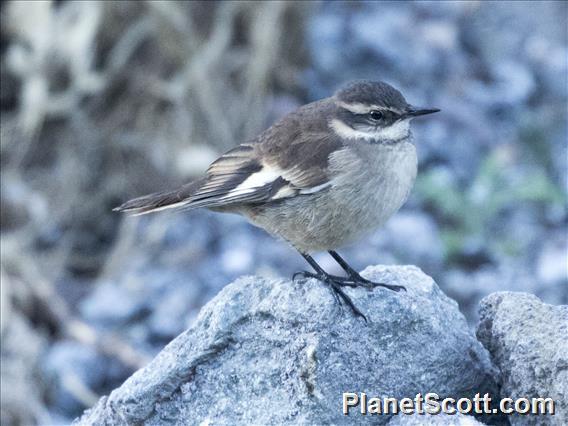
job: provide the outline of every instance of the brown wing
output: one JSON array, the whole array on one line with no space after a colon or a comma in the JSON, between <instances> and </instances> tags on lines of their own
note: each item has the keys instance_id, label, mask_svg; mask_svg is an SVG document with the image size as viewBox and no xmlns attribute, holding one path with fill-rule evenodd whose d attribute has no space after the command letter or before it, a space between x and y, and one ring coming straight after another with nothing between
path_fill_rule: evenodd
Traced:
<instances>
[{"instance_id":1,"label":"brown wing","mask_svg":"<svg viewBox=\"0 0 568 426\"><path fill-rule=\"evenodd\" d=\"M323 189L331 183L327 170L329 155L341 147L338 141L325 134L292 134L293 139L287 144L283 144L276 149L261 142L242 145L226 153L212 164L208 170L206 181L190 198L186 207L217 207L238 204L266 203L301 194L311 193Z\"/></svg>"},{"instance_id":2,"label":"brown wing","mask_svg":"<svg viewBox=\"0 0 568 426\"><path fill-rule=\"evenodd\" d=\"M305 108L287 117L264 132L252 143L240 145L226 153L210 165L205 177L196 183L187 185L180 190L143 197L124 204L118 209L138 214L169 208L210 208L242 204L268 203L274 201L323 190L332 184L328 169L330 155L343 148L340 139L328 130L326 126L302 126L302 118L311 113L311 108Z\"/></svg>"}]
</instances>

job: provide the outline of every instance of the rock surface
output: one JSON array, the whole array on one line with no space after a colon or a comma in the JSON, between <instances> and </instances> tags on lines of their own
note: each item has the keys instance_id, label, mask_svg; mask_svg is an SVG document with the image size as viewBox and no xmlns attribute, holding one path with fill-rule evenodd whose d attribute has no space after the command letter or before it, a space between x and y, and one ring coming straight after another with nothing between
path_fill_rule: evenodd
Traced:
<instances>
[{"instance_id":1,"label":"rock surface","mask_svg":"<svg viewBox=\"0 0 568 426\"><path fill-rule=\"evenodd\" d=\"M392 418L388 425L389 426L483 426L483 423L477 421L474 417L458 413L452 415L443 413L433 415L427 414L421 415L416 413L412 415L398 415Z\"/></svg>"},{"instance_id":2,"label":"rock surface","mask_svg":"<svg viewBox=\"0 0 568 426\"><path fill-rule=\"evenodd\" d=\"M554 306L542 303L537 297L524 293L501 292L490 295L482 300L480 308L480 321L476 335L490 352L494 362L500 370L501 397L519 398L550 397L556 402L556 412L554 416L524 416L516 415L508 418L513 425L564 425L568 423L568 305Z\"/></svg>"},{"instance_id":3,"label":"rock surface","mask_svg":"<svg viewBox=\"0 0 568 426\"><path fill-rule=\"evenodd\" d=\"M368 268L363 274L370 279L406 286L407 292L397 293L386 290L346 289L370 321L366 323L335 304L329 289L317 281L294 282L253 277L242 278L227 286L203 309L192 327L174 340L147 366L137 372L122 385L76 421L79 425L102 424L110 425L143 422L151 424L197 423L231 424L342 423L355 421L388 423L389 417L361 416L356 409L347 417L342 414L342 392L363 392L378 396L413 397L419 392L436 392L441 395L458 397L494 391L493 368L487 353L471 333L456 303L443 294L433 280L415 267L377 267Z\"/></svg>"}]
</instances>

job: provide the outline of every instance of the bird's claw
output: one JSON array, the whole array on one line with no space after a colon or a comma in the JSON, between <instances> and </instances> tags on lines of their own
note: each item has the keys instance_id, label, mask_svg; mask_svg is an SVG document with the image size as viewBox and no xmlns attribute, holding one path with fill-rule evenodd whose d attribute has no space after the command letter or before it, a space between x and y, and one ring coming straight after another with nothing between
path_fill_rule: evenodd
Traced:
<instances>
[{"instance_id":1,"label":"bird's claw","mask_svg":"<svg viewBox=\"0 0 568 426\"><path fill-rule=\"evenodd\" d=\"M343 291L342 287L352 287L350 288L362 287L371 290L377 287L382 287L397 292L404 290L406 291L405 287L397 285L392 285L371 281L362 277L359 275L351 275L344 277L320 273L314 273L306 271L300 271L293 274L292 279L294 281L299 277L304 279L309 278L314 278L329 285L335 300L338 305L342 307L341 300L348 306L349 306L353 313L368 322L366 317L355 305L350 297Z\"/></svg>"},{"instance_id":2,"label":"bird's claw","mask_svg":"<svg viewBox=\"0 0 568 426\"><path fill-rule=\"evenodd\" d=\"M297 277L306 278L314 278L329 285L336 303L342 308L341 300L347 305L348 305L354 314L363 318L367 323L368 321L366 317L354 304L350 297L345 293L341 287L349 286L350 287L356 287L359 285L349 278L336 276L332 275L313 273L305 271L300 271L293 274L292 278L293 282Z\"/></svg>"},{"instance_id":3,"label":"bird's claw","mask_svg":"<svg viewBox=\"0 0 568 426\"><path fill-rule=\"evenodd\" d=\"M385 288L396 292L405 291L406 293L406 288L402 286L396 285L386 284L381 282L377 282L371 281L359 275L351 276L351 281L355 282L359 286L364 287L370 290L379 287Z\"/></svg>"},{"instance_id":4,"label":"bird's claw","mask_svg":"<svg viewBox=\"0 0 568 426\"><path fill-rule=\"evenodd\" d=\"M407 291L406 287L398 285L391 285L383 284L382 287L389 289L393 291L398 292L402 291L407 292Z\"/></svg>"},{"instance_id":5,"label":"bird's claw","mask_svg":"<svg viewBox=\"0 0 568 426\"><path fill-rule=\"evenodd\" d=\"M301 279L312 278L317 278L319 277L315 274L307 271L297 271L299 272L295 272L292 277L292 281L295 281L297 277L300 277Z\"/></svg>"}]
</instances>

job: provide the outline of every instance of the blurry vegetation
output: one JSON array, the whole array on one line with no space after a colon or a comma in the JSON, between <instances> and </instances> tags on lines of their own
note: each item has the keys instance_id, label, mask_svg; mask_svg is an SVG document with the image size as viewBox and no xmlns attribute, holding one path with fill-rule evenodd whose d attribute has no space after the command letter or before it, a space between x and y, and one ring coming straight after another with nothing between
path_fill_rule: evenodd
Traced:
<instances>
[{"instance_id":1,"label":"blurry vegetation","mask_svg":"<svg viewBox=\"0 0 568 426\"><path fill-rule=\"evenodd\" d=\"M304 22L309 5L303 2L51 1L14 1L1 4L1 132L2 324L3 338L15 334L11 328L23 321L30 336L22 334L19 344L32 346L37 339L33 334L49 335L52 341L69 339L118 359L128 369L125 374L139 367L147 357L113 335L96 330L75 317L77 301L86 294L107 263L129 253L112 251L117 241L130 241L134 228L120 225L120 217L110 209L130 197L181 183L201 172L217 154L252 136L265 126L275 94L298 92L297 74L307 59L302 41ZM13 400L2 400L2 423L14 424L53 423L45 411L28 406L26 417L21 417L28 392L17 390ZM24 366L11 351L2 351L2 390L22 388L16 378L27 377L28 384L41 382L32 360ZM80 402L93 391L64 380L62 386ZM4 365L11 365L15 374L5 375ZM8 293L7 281L18 282Z\"/></svg>"},{"instance_id":2,"label":"blurry vegetation","mask_svg":"<svg viewBox=\"0 0 568 426\"><path fill-rule=\"evenodd\" d=\"M19 259L8 254L20 252L26 247L39 245L49 257L44 263L57 275L63 270L94 276L105 260L107 249L117 233L118 217L108 213L112 207L126 198L178 184L201 172L217 154L252 136L265 126L270 101L274 93L297 91L296 74L306 59L301 40L306 5L302 3L268 2L10 2L2 7L2 130L1 147L2 169L2 230L11 232L2 238L20 248L6 251L5 264Z\"/></svg>"},{"instance_id":3,"label":"blurry vegetation","mask_svg":"<svg viewBox=\"0 0 568 426\"><path fill-rule=\"evenodd\" d=\"M506 251L511 255L516 254L522 250L516 240L517 236L508 233L508 229L502 225L505 216L512 216L511 209L545 208L562 210L568 201L565 193L546 172L544 168L525 165L520 171L511 160L514 151L510 146L502 145L493 149L483 160L473 181L465 189L445 168L432 168L420 174L417 179L416 190L428 210L432 211L442 226L441 233L445 248L445 256L448 262L459 262L468 256L475 256L480 249L485 252Z\"/></svg>"}]
</instances>

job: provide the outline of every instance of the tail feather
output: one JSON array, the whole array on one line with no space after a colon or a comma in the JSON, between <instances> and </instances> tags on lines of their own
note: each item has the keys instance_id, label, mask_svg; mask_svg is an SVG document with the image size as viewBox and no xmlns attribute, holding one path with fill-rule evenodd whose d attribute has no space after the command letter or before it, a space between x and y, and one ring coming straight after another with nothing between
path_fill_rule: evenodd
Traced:
<instances>
[{"instance_id":1,"label":"tail feather","mask_svg":"<svg viewBox=\"0 0 568 426\"><path fill-rule=\"evenodd\" d=\"M191 197L199 188L203 184L203 180L198 180L173 191L169 191L159 192L147 195L130 200L112 210L133 215L140 215L159 211L167 209L189 207Z\"/></svg>"}]
</instances>

